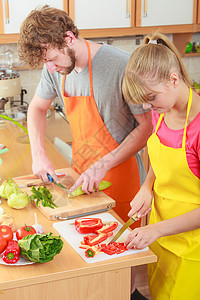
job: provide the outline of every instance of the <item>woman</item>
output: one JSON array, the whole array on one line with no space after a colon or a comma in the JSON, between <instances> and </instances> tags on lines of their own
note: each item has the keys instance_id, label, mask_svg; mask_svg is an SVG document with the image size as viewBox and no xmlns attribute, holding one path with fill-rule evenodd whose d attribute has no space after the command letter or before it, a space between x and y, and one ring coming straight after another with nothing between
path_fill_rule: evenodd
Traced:
<instances>
[{"instance_id":1,"label":"woman","mask_svg":"<svg viewBox=\"0 0 200 300\"><path fill-rule=\"evenodd\" d=\"M129 248L141 249L149 245L158 258L157 262L148 266L148 272L150 291L153 300L182 299L199 299L200 291L199 283L200 273L200 171L200 98L191 88L191 84L179 54L172 42L166 36L156 33L145 37L143 44L134 51L127 65L123 83L123 91L125 98L134 104L143 103L143 109L151 108L154 131L147 143L151 166L145 181L140 190L132 201L129 217L138 211L138 218L145 215L151 210L149 225L134 229L127 238L126 243Z\"/></svg>"}]
</instances>

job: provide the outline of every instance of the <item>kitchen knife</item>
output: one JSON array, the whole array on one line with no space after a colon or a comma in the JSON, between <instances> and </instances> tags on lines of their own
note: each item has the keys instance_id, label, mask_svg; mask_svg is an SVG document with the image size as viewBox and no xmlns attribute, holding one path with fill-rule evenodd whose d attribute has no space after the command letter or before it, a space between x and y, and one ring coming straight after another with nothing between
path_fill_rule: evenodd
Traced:
<instances>
[{"instance_id":1,"label":"kitchen knife","mask_svg":"<svg viewBox=\"0 0 200 300\"><path fill-rule=\"evenodd\" d=\"M29 175L27 176L21 177L17 177L14 179L20 180L24 180L35 179L39 179L39 177L35 175L30 175L32 176ZM56 172L56 174L58 177L62 177L67 175L67 173L66 172L60 173L61 172Z\"/></svg>"},{"instance_id":2,"label":"kitchen knife","mask_svg":"<svg viewBox=\"0 0 200 300\"><path fill-rule=\"evenodd\" d=\"M40 183L30 183L22 185L18 185L19 188L23 188L35 186L45 186L51 184L48 182L46 183L42 182Z\"/></svg>"},{"instance_id":3,"label":"kitchen knife","mask_svg":"<svg viewBox=\"0 0 200 300\"><path fill-rule=\"evenodd\" d=\"M109 244L116 241L123 233L127 228L131 226L134 222L138 220L137 215L137 213L135 213L123 226L112 239L108 244Z\"/></svg>"},{"instance_id":4,"label":"kitchen knife","mask_svg":"<svg viewBox=\"0 0 200 300\"><path fill-rule=\"evenodd\" d=\"M74 196L73 195L69 190L69 189L62 184L60 183L56 183L53 178L52 178L50 174L47 174L47 176L50 182L63 189L64 189L64 191L68 194L70 194L73 198Z\"/></svg>"}]
</instances>

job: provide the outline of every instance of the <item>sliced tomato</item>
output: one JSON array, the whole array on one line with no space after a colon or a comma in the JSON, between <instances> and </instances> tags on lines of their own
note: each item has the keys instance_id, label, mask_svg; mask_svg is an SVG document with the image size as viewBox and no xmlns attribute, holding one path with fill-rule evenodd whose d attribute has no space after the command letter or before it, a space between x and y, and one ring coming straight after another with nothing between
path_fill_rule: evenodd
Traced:
<instances>
[{"instance_id":1,"label":"sliced tomato","mask_svg":"<svg viewBox=\"0 0 200 300\"><path fill-rule=\"evenodd\" d=\"M8 243L6 239L2 237L0 237L0 253L2 253L7 246L7 242Z\"/></svg>"},{"instance_id":2,"label":"sliced tomato","mask_svg":"<svg viewBox=\"0 0 200 300\"><path fill-rule=\"evenodd\" d=\"M10 226L6 225L0 225L0 237L6 238L4 239L7 241L9 241L13 239L13 232Z\"/></svg>"},{"instance_id":3,"label":"sliced tomato","mask_svg":"<svg viewBox=\"0 0 200 300\"><path fill-rule=\"evenodd\" d=\"M17 240L19 240L28 235L32 235L36 233L36 231L32 226L28 226L27 225L20 227L16 232L16 236Z\"/></svg>"}]
</instances>

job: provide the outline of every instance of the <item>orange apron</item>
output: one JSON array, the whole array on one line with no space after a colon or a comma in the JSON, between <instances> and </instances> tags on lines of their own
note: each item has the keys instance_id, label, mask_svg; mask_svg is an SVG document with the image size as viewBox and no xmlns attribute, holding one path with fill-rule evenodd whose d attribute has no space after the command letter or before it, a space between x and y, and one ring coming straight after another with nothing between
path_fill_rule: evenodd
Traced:
<instances>
[{"instance_id":1,"label":"orange apron","mask_svg":"<svg viewBox=\"0 0 200 300\"><path fill-rule=\"evenodd\" d=\"M149 139L147 145L151 164L155 174L156 178L154 185L154 197L150 219L150 224L156 223L160 221L172 218L186 213L200 206L200 180L190 170L187 162L185 146L186 142L186 136L187 122L192 100L192 91L190 88L190 94L188 103L187 114L184 131L182 144L182 148L173 148L163 145L156 134L164 114L162 114L159 119L155 131ZM150 264L148 268L149 284L152 300L191 300L195 300L200 299L200 288L199 284L200 274L200 229L193 230L170 236L162 237L152 243L150 247L153 252L157 255L158 259L157 263Z\"/></svg>"},{"instance_id":2,"label":"orange apron","mask_svg":"<svg viewBox=\"0 0 200 300\"><path fill-rule=\"evenodd\" d=\"M65 76L63 77L62 90L65 108L65 112L70 125L73 139L72 145L73 163L74 169L80 174L86 170L97 161L116 148L118 145L107 129L99 113L94 97L93 92L92 71L91 54L89 45L87 41L85 41L88 49L88 63L90 87L90 96L77 96L69 97L65 96L64 88ZM108 172L104 179L109 181L113 184L104 192L116 201L116 208L113 208L116 212L124 221L128 220L128 213L130 210L130 202L138 191L140 186L139 173L135 156L113 168Z\"/></svg>"}]
</instances>

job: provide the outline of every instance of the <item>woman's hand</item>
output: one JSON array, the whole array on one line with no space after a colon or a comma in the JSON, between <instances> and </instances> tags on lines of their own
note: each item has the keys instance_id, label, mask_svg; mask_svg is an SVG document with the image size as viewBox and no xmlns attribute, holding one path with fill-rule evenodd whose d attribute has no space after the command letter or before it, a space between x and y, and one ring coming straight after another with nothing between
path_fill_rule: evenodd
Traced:
<instances>
[{"instance_id":1,"label":"woman's hand","mask_svg":"<svg viewBox=\"0 0 200 300\"><path fill-rule=\"evenodd\" d=\"M128 214L129 217L133 216L137 211L137 217L140 218L144 216L151 210L152 196L152 190L151 190L144 185L146 184L143 184L139 191L131 202L130 204L131 208L131 209Z\"/></svg>"},{"instance_id":2,"label":"woman's hand","mask_svg":"<svg viewBox=\"0 0 200 300\"><path fill-rule=\"evenodd\" d=\"M127 245L127 248L130 249L132 248L137 249L142 249L150 245L151 244L160 237L159 224L158 222L157 224L153 224L141 227L135 228L127 237L125 241L125 245Z\"/></svg>"}]
</instances>

